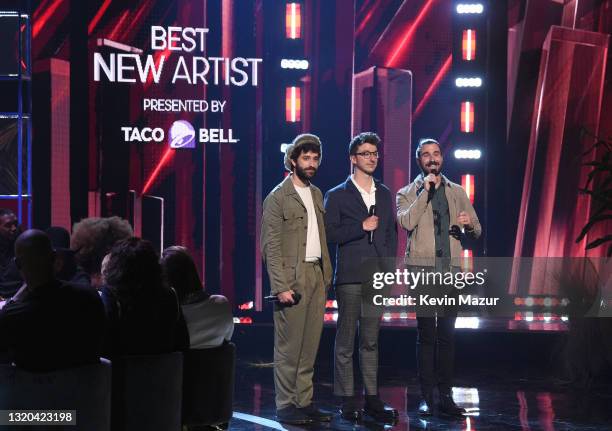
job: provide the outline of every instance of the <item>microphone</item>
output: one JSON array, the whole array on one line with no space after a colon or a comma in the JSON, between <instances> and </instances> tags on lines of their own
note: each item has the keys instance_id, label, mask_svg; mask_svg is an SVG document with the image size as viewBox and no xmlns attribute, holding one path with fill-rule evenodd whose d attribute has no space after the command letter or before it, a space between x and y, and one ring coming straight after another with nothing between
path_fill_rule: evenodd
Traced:
<instances>
[{"instance_id":1,"label":"microphone","mask_svg":"<svg viewBox=\"0 0 612 431\"><path fill-rule=\"evenodd\" d=\"M373 216L376 215L376 205L371 205L369 209L369 213L368 214L369 216ZM373 230L368 232L368 243L371 244L373 243L373 238L374 232Z\"/></svg>"},{"instance_id":2,"label":"microphone","mask_svg":"<svg viewBox=\"0 0 612 431\"><path fill-rule=\"evenodd\" d=\"M299 292L294 292L292 295L294 302L293 304L284 304L282 305L287 306L289 307L293 305L297 305L300 301L302 296ZM269 302L281 304L277 296L275 295L268 295L270 296L265 296L264 299L265 300Z\"/></svg>"},{"instance_id":3,"label":"microphone","mask_svg":"<svg viewBox=\"0 0 612 431\"><path fill-rule=\"evenodd\" d=\"M435 182L430 181L429 183L428 200L429 202L432 199L435 192ZM435 169L431 169L430 173L436 175L437 175L437 169L433 168Z\"/></svg>"}]
</instances>

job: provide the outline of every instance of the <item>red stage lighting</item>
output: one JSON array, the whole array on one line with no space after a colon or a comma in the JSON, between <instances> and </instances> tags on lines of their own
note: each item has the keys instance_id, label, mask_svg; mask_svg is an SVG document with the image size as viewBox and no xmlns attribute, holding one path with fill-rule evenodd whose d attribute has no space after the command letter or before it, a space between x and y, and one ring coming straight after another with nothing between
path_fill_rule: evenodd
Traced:
<instances>
[{"instance_id":1,"label":"red stage lighting","mask_svg":"<svg viewBox=\"0 0 612 431\"><path fill-rule=\"evenodd\" d=\"M286 106L286 122L301 122L301 87L292 86L286 88L285 100Z\"/></svg>"},{"instance_id":2,"label":"red stage lighting","mask_svg":"<svg viewBox=\"0 0 612 431\"><path fill-rule=\"evenodd\" d=\"M286 15L285 19L286 23L286 37L290 39L301 39L302 36L301 31L301 3L291 2L286 4Z\"/></svg>"},{"instance_id":3,"label":"red stage lighting","mask_svg":"<svg viewBox=\"0 0 612 431\"><path fill-rule=\"evenodd\" d=\"M471 29L463 30L462 43L462 59L466 61L470 61L475 60L476 56L476 30Z\"/></svg>"},{"instance_id":4,"label":"red stage lighting","mask_svg":"<svg viewBox=\"0 0 612 431\"><path fill-rule=\"evenodd\" d=\"M465 101L461 103L461 131L465 133L474 133L474 103L469 101Z\"/></svg>"},{"instance_id":5,"label":"red stage lighting","mask_svg":"<svg viewBox=\"0 0 612 431\"><path fill-rule=\"evenodd\" d=\"M254 305L254 303L253 301L249 301L249 302L244 303L238 306L240 307L237 307L241 310L249 310L253 309Z\"/></svg>"},{"instance_id":6,"label":"red stage lighting","mask_svg":"<svg viewBox=\"0 0 612 431\"><path fill-rule=\"evenodd\" d=\"M166 152L163 155L158 164L154 169L150 176L146 182L141 194L143 195L147 193L159 174L161 170L171 159L176 152L171 148L167 148Z\"/></svg>"},{"instance_id":7,"label":"red stage lighting","mask_svg":"<svg viewBox=\"0 0 612 431\"><path fill-rule=\"evenodd\" d=\"M110 4L112 0L105 0L104 2L93 18L90 22L88 26L88 35L91 35L96 26L110 5Z\"/></svg>"},{"instance_id":8,"label":"red stage lighting","mask_svg":"<svg viewBox=\"0 0 612 431\"><path fill-rule=\"evenodd\" d=\"M417 106L413 114L413 119L416 119L420 114L432 96L438 88L450 70L452 63L452 54L447 57L444 63L441 67L428 88L420 101Z\"/></svg>"},{"instance_id":9,"label":"red stage lighting","mask_svg":"<svg viewBox=\"0 0 612 431\"><path fill-rule=\"evenodd\" d=\"M473 205L474 201L474 197L475 179L474 175L468 174L466 174L461 176L461 184L469 198L470 201Z\"/></svg>"},{"instance_id":10,"label":"red stage lighting","mask_svg":"<svg viewBox=\"0 0 612 431\"><path fill-rule=\"evenodd\" d=\"M410 44L412 39L417 29L430 10L435 0L428 0L418 13L415 19L407 28L398 43L394 46L392 54L388 58L385 64L386 67L399 67L398 56L405 51Z\"/></svg>"}]
</instances>

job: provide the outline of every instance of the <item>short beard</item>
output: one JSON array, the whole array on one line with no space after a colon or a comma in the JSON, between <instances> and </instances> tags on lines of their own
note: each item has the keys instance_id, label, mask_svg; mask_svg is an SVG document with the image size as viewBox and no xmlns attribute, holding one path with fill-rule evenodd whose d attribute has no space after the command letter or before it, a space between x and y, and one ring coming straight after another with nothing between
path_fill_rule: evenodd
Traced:
<instances>
[{"instance_id":1,"label":"short beard","mask_svg":"<svg viewBox=\"0 0 612 431\"><path fill-rule=\"evenodd\" d=\"M437 172L433 175L440 175L441 171L441 164L436 164L438 165L427 166L426 169L430 172L428 172L423 168L421 168L424 175L429 175L427 174L432 173L431 170L433 169Z\"/></svg>"},{"instance_id":2,"label":"short beard","mask_svg":"<svg viewBox=\"0 0 612 431\"><path fill-rule=\"evenodd\" d=\"M309 184L311 179L316 173L316 168L312 177L310 177L309 178L305 170L301 169L299 166L295 166L295 173L301 181L305 183L305 184Z\"/></svg>"}]
</instances>

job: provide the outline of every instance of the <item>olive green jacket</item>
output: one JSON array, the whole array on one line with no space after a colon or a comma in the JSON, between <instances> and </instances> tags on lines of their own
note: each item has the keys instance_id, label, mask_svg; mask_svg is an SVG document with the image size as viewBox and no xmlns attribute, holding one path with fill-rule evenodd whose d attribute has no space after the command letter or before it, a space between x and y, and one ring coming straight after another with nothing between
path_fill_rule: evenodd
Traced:
<instances>
[{"instance_id":1,"label":"olive green jacket","mask_svg":"<svg viewBox=\"0 0 612 431\"><path fill-rule=\"evenodd\" d=\"M399 190L396 195L397 211L397 220L399 225L408 231L408 241L405 256L405 264L418 266L422 265L429 266L433 265L435 254L435 242L433 213L431 203L427 201L428 194L424 187L423 175L421 173L412 183ZM448 203L450 220L450 225L458 224L456 220L459 213L463 211L469 214L473 227L473 231L465 231L465 235L475 239L481 236L482 229L480 223L473 207L464 189L458 184L454 183L442 176L445 183L444 189ZM450 236L451 265L460 267L463 247L460 240Z\"/></svg>"},{"instance_id":2,"label":"olive green jacket","mask_svg":"<svg viewBox=\"0 0 612 431\"><path fill-rule=\"evenodd\" d=\"M308 221L306 208L295 188L289 175L271 191L264 201L261 234L261 251L269 276L272 296L285 291L292 290L303 293L303 288L305 284L305 260L307 229ZM321 191L311 184L311 188L315 210L317 214L317 220L322 256L322 268L324 283L327 289L330 285L333 274L327 244L324 223L324 214L323 197Z\"/></svg>"}]
</instances>

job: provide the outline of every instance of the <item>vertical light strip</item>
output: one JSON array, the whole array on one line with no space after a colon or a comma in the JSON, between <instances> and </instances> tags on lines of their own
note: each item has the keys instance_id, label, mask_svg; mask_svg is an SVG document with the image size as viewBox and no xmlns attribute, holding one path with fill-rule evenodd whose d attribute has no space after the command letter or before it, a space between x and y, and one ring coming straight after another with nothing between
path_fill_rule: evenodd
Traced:
<instances>
[{"instance_id":1,"label":"vertical light strip","mask_svg":"<svg viewBox=\"0 0 612 431\"><path fill-rule=\"evenodd\" d=\"M475 179L474 175L468 174L466 174L461 176L461 184L465 191L469 199L472 204L474 203L474 195L475 183Z\"/></svg>"},{"instance_id":2,"label":"vertical light strip","mask_svg":"<svg viewBox=\"0 0 612 431\"><path fill-rule=\"evenodd\" d=\"M467 60L470 61L472 60L472 30L468 29L467 32Z\"/></svg>"},{"instance_id":3,"label":"vertical light strip","mask_svg":"<svg viewBox=\"0 0 612 431\"><path fill-rule=\"evenodd\" d=\"M294 122L296 121L296 87L291 87L291 121Z\"/></svg>"},{"instance_id":4,"label":"vertical light strip","mask_svg":"<svg viewBox=\"0 0 612 431\"><path fill-rule=\"evenodd\" d=\"M292 86L286 88L285 97L285 118L287 122L297 122L301 121L301 87Z\"/></svg>"},{"instance_id":5,"label":"vertical light strip","mask_svg":"<svg viewBox=\"0 0 612 431\"><path fill-rule=\"evenodd\" d=\"M297 39L301 38L301 4L296 2L291 2L286 4L285 21L286 34L286 38L293 39Z\"/></svg>"},{"instance_id":6,"label":"vertical light strip","mask_svg":"<svg viewBox=\"0 0 612 431\"><path fill-rule=\"evenodd\" d=\"M461 109L460 128L462 132L466 133L470 133L474 132L474 103L469 101L465 101L461 103Z\"/></svg>"},{"instance_id":7,"label":"vertical light strip","mask_svg":"<svg viewBox=\"0 0 612 431\"><path fill-rule=\"evenodd\" d=\"M468 61L475 60L476 54L476 30L471 29L463 30L462 39L462 56L463 60Z\"/></svg>"},{"instance_id":8,"label":"vertical light strip","mask_svg":"<svg viewBox=\"0 0 612 431\"><path fill-rule=\"evenodd\" d=\"M291 38L294 39L297 37L296 32L296 3L291 3Z\"/></svg>"}]
</instances>

